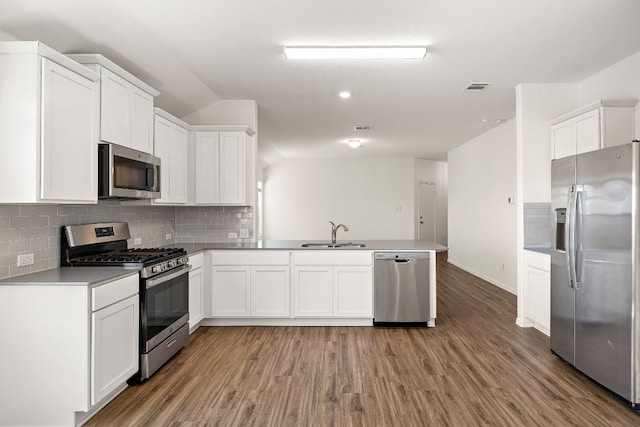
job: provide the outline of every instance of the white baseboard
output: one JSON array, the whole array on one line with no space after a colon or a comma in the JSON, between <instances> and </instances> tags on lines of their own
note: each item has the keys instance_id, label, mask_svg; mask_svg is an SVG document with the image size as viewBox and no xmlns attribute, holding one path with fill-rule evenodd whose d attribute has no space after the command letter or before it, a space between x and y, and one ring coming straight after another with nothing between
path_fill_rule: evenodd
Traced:
<instances>
[{"instance_id":1,"label":"white baseboard","mask_svg":"<svg viewBox=\"0 0 640 427\"><path fill-rule=\"evenodd\" d=\"M465 266L450 258L448 258L448 262L457 267L494 285L514 295L517 295L517 291L511 288L504 284L493 279Z\"/></svg>"},{"instance_id":2,"label":"white baseboard","mask_svg":"<svg viewBox=\"0 0 640 427\"><path fill-rule=\"evenodd\" d=\"M200 326L373 326L373 318L276 318L272 319L264 318L205 318L200 324Z\"/></svg>"}]
</instances>

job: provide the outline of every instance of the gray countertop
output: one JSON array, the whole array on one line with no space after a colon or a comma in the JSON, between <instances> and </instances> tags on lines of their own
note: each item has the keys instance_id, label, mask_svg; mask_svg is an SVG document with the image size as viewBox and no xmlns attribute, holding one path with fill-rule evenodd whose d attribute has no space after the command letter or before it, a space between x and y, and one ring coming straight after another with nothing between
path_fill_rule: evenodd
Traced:
<instances>
[{"instance_id":1,"label":"gray countertop","mask_svg":"<svg viewBox=\"0 0 640 427\"><path fill-rule=\"evenodd\" d=\"M551 253L551 248L549 247L529 247L525 246L524 249L527 250L543 254L550 255Z\"/></svg>"},{"instance_id":2,"label":"gray countertop","mask_svg":"<svg viewBox=\"0 0 640 427\"><path fill-rule=\"evenodd\" d=\"M139 268L110 267L64 267L46 270L0 280L0 286L7 285L42 286L52 285L75 286L93 286L116 280L134 274L138 274Z\"/></svg>"},{"instance_id":3,"label":"gray countertop","mask_svg":"<svg viewBox=\"0 0 640 427\"><path fill-rule=\"evenodd\" d=\"M434 242L422 240L338 240L338 243L352 242L365 244L365 247L323 248L303 248L302 243L329 243L328 241L310 240L263 240L258 242L242 243L176 243L166 246L175 247L182 247L190 254L194 254L206 250L234 250L238 249L245 250L261 249L270 250L361 250L388 251L432 251L440 252L447 251L448 248Z\"/></svg>"},{"instance_id":4,"label":"gray countertop","mask_svg":"<svg viewBox=\"0 0 640 427\"><path fill-rule=\"evenodd\" d=\"M191 255L207 250L228 250L243 249L252 250L256 249L273 250L336 250L411 251L434 251L438 252L447 251L446 247L430 241L418 240L352 240L356 243L363 243L366 247L328 248L304 248L300 245L304 243L324 241L285 240L264 240L259 242L243 243L173 243L164 247L182 247ZM7 285L30 285L34 286L51 285L74 285L93 286L118 279L125 276L138 273L139 268L110 267L62 267L23 275L0 280L0 286ZM339 240L338 243L345 243L347 240Z\"/></svg>"}]
</instances>

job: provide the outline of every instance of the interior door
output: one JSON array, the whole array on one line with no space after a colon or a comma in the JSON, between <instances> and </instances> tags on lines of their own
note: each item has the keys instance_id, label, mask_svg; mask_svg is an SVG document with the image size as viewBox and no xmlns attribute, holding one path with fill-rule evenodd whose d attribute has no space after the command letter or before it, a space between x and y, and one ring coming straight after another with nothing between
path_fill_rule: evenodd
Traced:
<instances>
[{"instance_id":1,"label":"interior door","mask_svg":"<svg viewBox=\"0 0 640 427\"><path fill-rule=\"evenodd\" d=\"M632 319L632 264L633 232L632 197L633 193L632 166L634 157L633 148L636 144L629 144L583 154L577 157L576 176L582 190L578 199L580 218L576 274L575 367L601 384L631 401Z\"/></svg>"},{"instance_id":2,"label":"interior door","mask_svg":"<svg viewBox=\"0 0 640 427\"><path fill-rule=\"evenodd\" d=\"M436 206L435 184L431 183L420 183L419 204L419 214L420 218L419 231L419 236L420 240L427 240L435 242L436 238L435 234L436 226L436 216L435 212Z\"/></svg>"}]
</instances>

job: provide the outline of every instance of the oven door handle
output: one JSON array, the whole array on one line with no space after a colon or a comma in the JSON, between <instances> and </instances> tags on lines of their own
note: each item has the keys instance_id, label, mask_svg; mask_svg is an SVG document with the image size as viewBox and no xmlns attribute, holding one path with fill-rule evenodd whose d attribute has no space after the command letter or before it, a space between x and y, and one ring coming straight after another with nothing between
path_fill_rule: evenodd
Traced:
<instances>
[{"instance_id":1,"label":"oven door handle","mask_svg":"<svg viewBox=\"0 0 640 427\"><path fill-rule=\"evenodd\" d=\"M148 289L158 285L175 278L191 270L192 266L190 265L184 265L178 269L172 270L150 279L146 280L146 284L145 288Z\"/></svg>"}]
</instances>

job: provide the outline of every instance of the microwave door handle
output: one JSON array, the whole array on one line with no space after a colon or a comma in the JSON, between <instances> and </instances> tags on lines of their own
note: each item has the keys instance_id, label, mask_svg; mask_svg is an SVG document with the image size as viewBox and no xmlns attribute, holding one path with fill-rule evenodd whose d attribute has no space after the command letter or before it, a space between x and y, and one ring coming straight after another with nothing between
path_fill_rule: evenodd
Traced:
<instances>
[{"instance_id":1,"label":"microwave door handle","mask_svg":"<svg viewBox=\"0 0 640 427\"><path fill-rule=\"evenodd\" d=\"M146 170L146 190L150 191L154 191L153 190L155 183L155 176L154 172L155 168L151 165L147 165Z\"/></svg>"}]
</instances>

